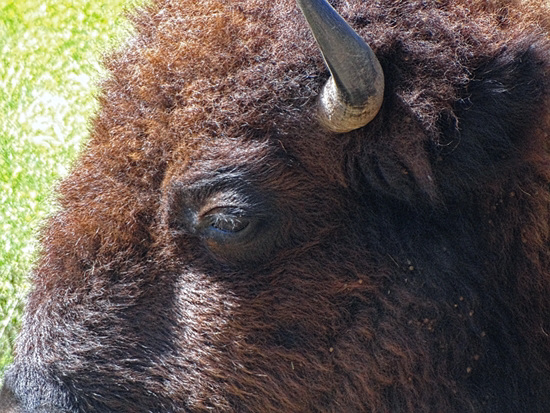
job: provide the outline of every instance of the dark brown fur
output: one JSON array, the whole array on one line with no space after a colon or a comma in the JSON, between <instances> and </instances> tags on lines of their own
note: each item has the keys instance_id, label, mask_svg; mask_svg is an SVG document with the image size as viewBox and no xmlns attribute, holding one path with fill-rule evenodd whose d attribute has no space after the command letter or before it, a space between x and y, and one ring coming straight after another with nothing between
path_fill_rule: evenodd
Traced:
<instances>
[{"instance_id":1,"label":"dark brown fur","mask_svg":"<svg viewBox=\"0 0 550 413\"><path fill-rule=\"evenodd\" d=\"M550 412L550 168L549 139L550 12L544 1L334 1L334 6L373 48L385 70L386 89L383 109L368 126L341 136L322 131L313 116L316 98L329 73L294 1L160 0L132 15L137 31L135 38L105 61L111 75L105 80L91 140L72 173L60 186L61 211L51 219L43 237L44 251L35 272L14 366L8 372L2 398L13 412ZM215 242L190 229L188 214L228 190L252 204L263 218L264 229L248 245Z\"/></svg>"}]
</instances>

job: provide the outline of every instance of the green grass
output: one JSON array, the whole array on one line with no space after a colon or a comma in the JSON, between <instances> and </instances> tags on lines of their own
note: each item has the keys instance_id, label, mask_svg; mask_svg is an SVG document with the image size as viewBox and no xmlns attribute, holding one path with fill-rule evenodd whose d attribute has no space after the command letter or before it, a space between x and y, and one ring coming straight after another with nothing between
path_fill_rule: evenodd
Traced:
<instances>
[{"instance_id":1,"label":"green grass","mask_svg":"<svg viewBox=\"0 0 550 413\"><path fill-rule=\"evenodd\" d=\"M129 0L0 0L0 380L4 369L12 360L13 345L22 316L22 309L29 286L26 278L36 257L37 245L37 231L54 208L52 193L58 180L66 175L71 163L88 135L89 118L97 108L94 96L97 84L102 74L100 62L102 54L122 40L129 30L122 11L130 5Z\"/></svg>"}]
</instances>

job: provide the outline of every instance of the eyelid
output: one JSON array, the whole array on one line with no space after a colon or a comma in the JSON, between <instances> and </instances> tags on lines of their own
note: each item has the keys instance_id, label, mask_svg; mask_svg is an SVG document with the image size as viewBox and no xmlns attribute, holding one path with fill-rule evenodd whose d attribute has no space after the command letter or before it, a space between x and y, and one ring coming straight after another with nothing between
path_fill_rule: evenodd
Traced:
<instances>
[{"instance_id":1,"label":"eyelid","mask_svg":"<svg viewBox=\"0 0 550 413\"><path fill-rule=\"evenodd\" d=\"M207 215L201 222L200 220L197 228L207 245L211 248L216 248L222 246L228 247L232 245L235 246L242 245L249 242L257 233L259 221L256 217L241 217L233 216L233 218L242 224L244 220L244 225L237 230L224 230L215 226L211 218ZM220 217L221 220L227 219L231 219L231 215L222 213L223 217ZM215 217L216 215L212 213L211 217Z\"/></svg>"},{"instance_id":2,"label":"eyelid","mask_svg":"<svg viewBox=\"0 0 550 413\"><path fill-rule=\"evenodd\" d=\"M229 205L219 205L211 207L207 206L199 211L198 215L198 219L202 220L211 215L219 214L234 215L242 217L246 217L250 215L249 213L246 213L246 209L242 206L237 206L227 204Z\"/></svg>"},{"instance_id":3,"label":"eyelid","mask_svg":"<svg viewBox=\"0 0 550 413\"><path fill-rule=\"evenodd\" d=\"M239 232L246 230L255 220L253 215L249 213L244 213L245 211L241 208L236 208L231 206L229 207L215 207L210 209L205 213L199 213L197 226L206 235L212 230L217 230L225 234L225 235L232 234L236 236ZM246 224L238 231L224 231L220 229L214 224L218 222L229 222L230 220L241 221L246 221Z\"/></svg>"},{"instance_id":4,"label":"eyelid","mask_svg":"<svg viewBox=\"0 0 550 413\"><path fill-rule=\"evenodd\" d=\"M252 224L253 220L243 217L233 216L229 215L217 216L213 216L213 219L208 221L208 231L213 231L213 233L221 233L225 236L232 236L236 238L249 229Z\"/></svg>"}]
</instances>

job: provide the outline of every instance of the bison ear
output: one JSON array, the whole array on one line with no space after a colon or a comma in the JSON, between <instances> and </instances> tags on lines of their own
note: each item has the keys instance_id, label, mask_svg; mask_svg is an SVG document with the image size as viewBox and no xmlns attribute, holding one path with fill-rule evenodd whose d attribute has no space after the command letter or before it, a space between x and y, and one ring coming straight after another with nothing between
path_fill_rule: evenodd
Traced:
<instances>
[{"instance_id":1,"label":"bison ear","mask_svg":"<svg viewBox=\"0 0 550 413\"><path fill-rule=\"evenodd\" d=\"M538 151L544 151L546 134L532 128L544 124L545 96L547 70L540 50L527 42L516 45L510 44L495 57L480 65L474 73L464 93L465 98L460 100L455 106L456 121L447 118L442 129L446 141L453 144L438 148L437 156L443 160L438 166L437 170L443 191L454 195L467 192L481 187L484 182L493 181L505 175L510 177L517 162L518 156L531 156Z\"/></svg>"},{"instance_id":2,"label":"bison ear","mask_svg":"<svg viewBox=\"0 0 550 413\"><path fill-rule=\"evenodd\" d=\"M324 57L326 64L330 71L331 76L321 92L318 109L319 119L322 125L329 130L336 133L345 133L362 127L369 123L376 115L381 108L384 92L384 75L380 64L373 51L366 43L325 0L297 0L297 4L303 13Z\"/></svg>"},{"instance_id":3,"label":"bison ear","mask_svg":"<svg viewBox=\"0 0 550 413\"><path fill-rule=\"evenodd\" d=\"M376 126L380 128L376 132L381 138L375 141L361 141L362 147L353 174L359 178L357 187L361 189L367 188L378 195L391 197L409 204L420 205L448 203L457 203L461 197L470 197L478 191L484 191L488 182L496 182L503 176L511 177L515 167L525 162L518 163L518 157L533 156L535 151L543 151L547 134L532 129L544 119L546 78L546 68L539 50L526 43L510 45L496 56L490 57L473 72L469 82L461 93L464 98L456 100L451 111L439 113L436 135L428 135L423 126L414 120L415 116L408 105L393 94L388 94L386 105L392 109L384 112L384 117Z\"/></svg>"}]
</instances>

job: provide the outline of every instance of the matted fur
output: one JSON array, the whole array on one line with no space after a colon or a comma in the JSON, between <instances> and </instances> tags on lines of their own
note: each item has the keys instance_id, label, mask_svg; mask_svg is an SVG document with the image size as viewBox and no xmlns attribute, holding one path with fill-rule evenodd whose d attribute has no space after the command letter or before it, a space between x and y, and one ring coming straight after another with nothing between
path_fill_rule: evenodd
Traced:
<instances>
[{"instance_id":1,"label":"matted fur","mask_svg":"<svg viewBox=\"0 0 550 413\"><path fill-rule=\"evenodd\" d=\"M137 35L104 62L111 73L105 81L88 146L60 190L61 210L44 230L42 256L36 268L14 366L7 372L3 403L15 412L458 412L549 412L550 408L550 266L549 258L550 170L549 138L550 12L546 1L335 0L333 4L375 51L386 73L385 103L377 117L366 127L344 135L326 134L315 121L316 98L329 73L294 1L159 0L131 15ZM222 180L233 177L223 186L261 201L275 221L251 248L214 244L184 229L183 206L193 201L188 194L203 179Z\"/></svg>"}]
</instances>

